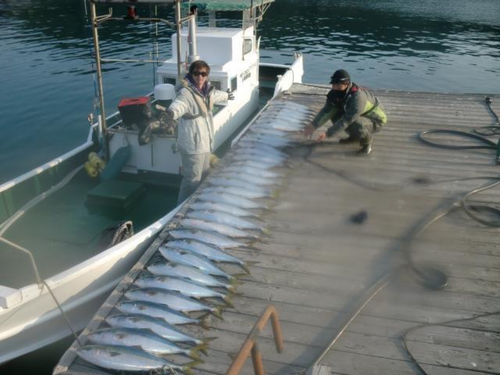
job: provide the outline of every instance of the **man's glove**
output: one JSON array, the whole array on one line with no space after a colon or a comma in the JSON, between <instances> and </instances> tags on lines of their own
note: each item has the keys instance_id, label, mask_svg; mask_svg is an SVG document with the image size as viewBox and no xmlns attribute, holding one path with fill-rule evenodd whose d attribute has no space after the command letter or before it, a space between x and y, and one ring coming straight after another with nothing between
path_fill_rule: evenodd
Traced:
<instances>
[{"instance_id":1,"label":"man's glove","mask_svg":"<svg viewBox=\"0 0 500 375\"><path fill-rule=\"evenodd\" d=\"M228 99L229 100L234 100L235 96L234 98L234 95L230 89L227 89Z\"/></svg>"},{"instance_id":2,"label":"man's glove","mask_svg":"<svg viewBox=\"0 0 500 375\"><path fill-rule=\"evenodd\" d=\"M329 138L330 138L335 135L336 131L335 127L333 126L332 126L328 128L326 132L326 137Z\"/></svg>"}]
</instances>

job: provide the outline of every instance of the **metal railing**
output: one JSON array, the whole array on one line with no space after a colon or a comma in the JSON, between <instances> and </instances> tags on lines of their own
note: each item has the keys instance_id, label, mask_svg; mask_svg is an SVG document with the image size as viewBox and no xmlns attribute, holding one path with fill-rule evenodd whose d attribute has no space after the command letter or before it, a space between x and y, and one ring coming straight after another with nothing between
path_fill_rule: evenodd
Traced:
<instances>
[{"instance_id":1,"label":"metal railing","mask_svg":"<svg viewBox=\"0 0 500 375\"><path fill-rule=\"evenodd\" d=\"M250 332L237 355L225 375L237 375L240 371L249 355L251 353L254 370L255 375L264 375L262 356L256 341L269 319L271 319L273 334L277 352L281 353L284 349L281 327L279 322L277 310L273 305L268 305Z\"/></svg>"}]
</instances>

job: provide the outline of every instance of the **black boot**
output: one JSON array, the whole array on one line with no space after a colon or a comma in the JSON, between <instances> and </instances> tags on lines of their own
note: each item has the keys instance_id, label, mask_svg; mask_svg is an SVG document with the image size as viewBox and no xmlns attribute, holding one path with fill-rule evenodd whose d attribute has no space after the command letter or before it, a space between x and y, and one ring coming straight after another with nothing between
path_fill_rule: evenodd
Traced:
<instances>
[{"instance_id":1,"label":"black boot","mask_svg":"<svg viewBox=\"0 0 500 375\"><path fill-rule=\"evenodd\" d=\"M370 154L372 150L371 145L372 144L365 144L367 145L363 145L361 149L356 153L361 156L366 156Z\"/></svg>"},{"instance_id":2,"label":"black boot","mask_svg":"<svg viewBox=\"0 0 500 375\"><path fill-rule=\"evenodd\" d=\"M359 143L359 139L355 138L351 136L350 136L347 138L339 139L339 144L343 144L343 145L355 143Z\"/></svg>"}]
</instances>

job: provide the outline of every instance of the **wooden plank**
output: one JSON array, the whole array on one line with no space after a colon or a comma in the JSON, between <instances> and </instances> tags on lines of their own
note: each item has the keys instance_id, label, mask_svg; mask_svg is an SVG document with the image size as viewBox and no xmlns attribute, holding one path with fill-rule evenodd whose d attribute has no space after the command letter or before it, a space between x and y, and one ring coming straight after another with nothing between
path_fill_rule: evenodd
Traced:
<instances>
[{"instance_id":1,"label":"wooden plank","mask_svg":"<svg viewBox=\"0 0 500 375\"><path fill-rule=\"evenodd\" d=\"M264 355L264 367L269 374L291 374L304 370L322 350L349 315L357 297L383 273L406 262L401 250L401 241L413 226L447 199L484 184L485 180L471 178L482 176L498 176L493 150L451 151L428 147L415 139L418 132L434 128L451 128L469 131L472 124L490 125L492 120L481 95L458 95L382 91L377 91L389 114L389 124L375 137L374 152L369 158L354 158L355 147L339 146L335 140L312 148L302 145L289 150L291 168L277 168L283 173L278 198L260 218L272 233L249 249L227 250L232 254L252 264L252 274L243 276L232 308L224 313L225 321L208 320L213 327L208 333L196 326L185 326L185 330L197 336L218 336L210 347L207 361L196 368L198 374L223 374L261 312L270 303L276 304L281 319L286 349L282 354L276 353L269 326L263 332L259 344ZM322 363L331 367L334 374L414 374L418 371L400 344L402 332L424 323L439 323L444 325L418 328L408 337L411 350L428 373L470 375L478 372L493 373L499 367L498 320L495 316L479 317L472 321L457 321L500 310L500 248L498 244L498 230L478 225L461 212L454 212L432 225L412 243L412 255L417 262L430 262L442 268L449 276L448 288L438 291L429 291L418 285L410 271L402 269L389 286L380 292L349 327ZM280 99L304 104L316 110L322 107L328 87L295 85L291 95ZM491 190L473 198L477 202L500 203L498 192ZM361 226L349 221L350 215L365 209L369 217ZM432 183L425 185L413 183L416 177L427 177ZM242 272L236 266L220 265L228 272ZM254 373L249 359L241 374ZM221 165L228 165L237 149L233 149ZM450 137L440 135L434 139L448 141ZM303 143L303 138L297 134L295 141Z\"/></svg>"}]
</instances>

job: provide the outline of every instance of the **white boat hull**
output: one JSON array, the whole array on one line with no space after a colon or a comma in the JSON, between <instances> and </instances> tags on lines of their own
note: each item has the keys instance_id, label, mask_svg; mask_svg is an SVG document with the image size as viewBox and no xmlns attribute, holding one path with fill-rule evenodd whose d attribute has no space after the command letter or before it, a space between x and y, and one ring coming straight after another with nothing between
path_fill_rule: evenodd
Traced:
<instances>
[{"instance_id":1,"label":"white boat hull","mask_svg":"<svg viewBox=\"0 0 500 375\"><path fill-rule=\"evenodd\" d=\"M123 277L137 261L164 226L175 214L180 206L162 218L132 237L72 268L51 278L45 280L49 286L68 317L73 329L82 330L102 303ZM46 288L40 289L35 283L18 290L22 297L22 302L13 308L0 310L0 364L54 342L71 334L71 332L58 308L56 303Z\"/></svg>"}]
</instances>

